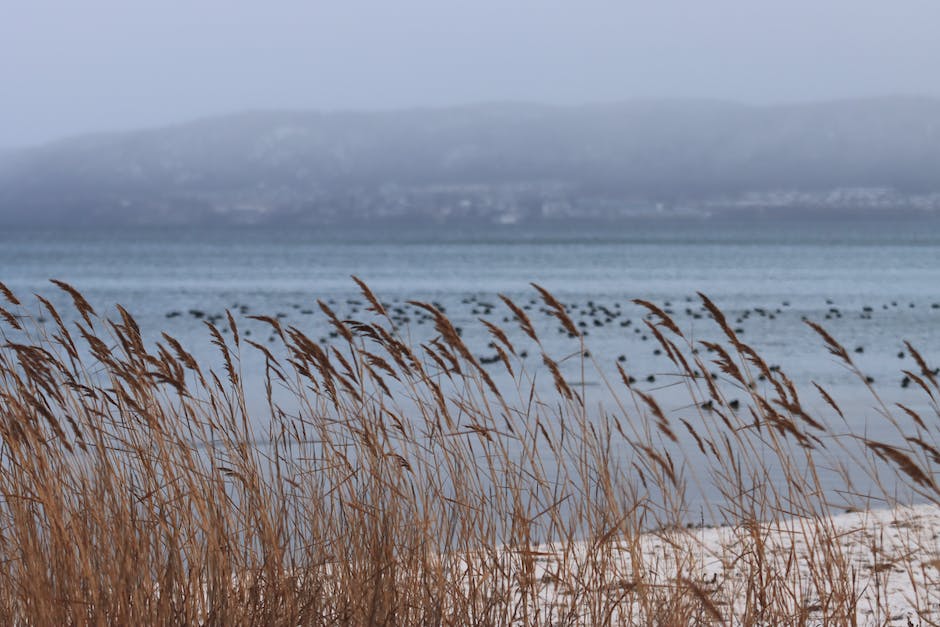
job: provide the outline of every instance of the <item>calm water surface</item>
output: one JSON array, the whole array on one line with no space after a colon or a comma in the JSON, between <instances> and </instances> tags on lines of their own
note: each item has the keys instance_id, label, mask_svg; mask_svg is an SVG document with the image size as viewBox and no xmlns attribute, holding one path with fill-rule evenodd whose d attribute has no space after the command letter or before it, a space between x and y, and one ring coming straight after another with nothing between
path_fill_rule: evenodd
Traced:
<instances>
[{"instance_id":1,"label":"calm water surface","mask_svg":"<svg viewBox=\"0 0 940 627\"><path fill-rule=\"evenodd\" d=\"M654 352L653 340L641 331L643 312L629 301L634 298L648 299L672 311L682 329L697 340L717 337L715 326L702 312L695 292L704 292L725 310L731 323L772 363L780 365L802 387L814 380L830 388L857 424L884 424L856 380L828 354L802 318L820 321L845 345L885 398L917 406L924 401L912 387L901 388L901 368L917 369L901 343L908 339L930 359L940 357L940 220L909 220L793 223L757 220L746 224L713 222L649 223L563 229L500 227L486 230L422 229L413 230L267 229L7 230L0 233L0 279L22 297L36 291L62 304L68 302L47 280L54 277L73 283L102 311L119 302L136 316L146 337L153 342L163 330L183 340L201 359L218 363L200 316L220 315L227 309L248 314L281 314L285 321L328 341L328 330L315 299L330 301L341 317L365 316L351 274L364 278L381 299L402 310L402 325L417 341L431 337L434 331L403 303L410 299L439 302L463 332L468 345L482 358L493 354L477 317L503 324L508 313L496 296L503 292L529 307L549 353L562 358L578 348L538 307L530 282L542 284L570 307L573 317L589 333L587 341L593 359L610 372L619 358L645 390L658 390L670 410L681 412L687 403L673 392L670 362ZM262 342L270 338L266 326L240 317L245 330ZM582 373L576 359L563 362L566 378L579 381ZM600 399L604 386L585 388ZM588 373L586 384L597 384L599 375ZM532 368L537 368L538 352L531 350ZM805 390L809 404L822 402Z\"/></svg>"},{"instance_id":2,"label":"calm water surface","mask_svg":"<svg viewBox=\"0 0 940 627\"><path fill-rule=\"evenodd\" d=\"M315 308L315 299L332 299L340 315L353 315L358 294L349 277L352 273L366 280L384 301L415 299L440 301L473 340L477 316L500 322L507 313L495 297L500 292L526 302L534 296L529 281L545 286L572 308L576 319L586 321L591 348L599 358L626 355L632 371L645 376L663 364L623 320L641 321L641 314L629 299L645 298L673 310L683 329L703 337L713 332L710 321L685 311L698 311L696 292L704 292L723 308L744 336L797 377L839 382L841 376L800 318L804 316L823 323L850 348L863 348L857 359L877 378L897 372L901 340L908 339L929 355L940 352L940 221L801 224L762 222L740 225L703 222L690 224L650 223L563 231L501 227L490 231L358 231L331 229L8 230L0 233L0 279L17 292L57 295L48 278L70 281L100 307L119 302L137 316L145 333L165 330L196 342L204 334L202 324L189 310L215 314L243 306L251 313L283 314L291 323L317 330L322 317L301 313ZM610 324L603 314L590 315L589 303L624 313ZM477 302L496 304L487 317ZM545 321L546 338L554 338L556 329ZM570 345L562 336L557 349ZM487 355L485 343L477 351Z\"/></svg>"}]
</instances>

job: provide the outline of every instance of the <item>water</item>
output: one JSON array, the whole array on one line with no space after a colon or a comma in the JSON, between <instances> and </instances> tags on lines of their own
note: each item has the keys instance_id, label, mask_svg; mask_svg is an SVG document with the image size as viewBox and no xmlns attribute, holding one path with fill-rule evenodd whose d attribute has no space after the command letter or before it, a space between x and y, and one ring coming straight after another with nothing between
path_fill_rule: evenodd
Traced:
<instances>
[{"instance_id":1,"label":"water","mask_svg":"<svg viewBox=\"0 0 940 627\"><path fill-rule=\"evenodd\" d=\"M557 359L577 354L578 343L558 331L558 324L540 312L531 281L546 287L571 308L572 317L585 327L591 358L609 375L618 359L637 380L639 389L658 391L668 411L681 414L688 402L672 387L671 366L642 327L643 311L629 301L642 297L672 311L682 330L695 339L718 337L715 324L702 313L696 292L707 293L726 313L730 322L770 363L780 365L800 387L809 406L822 408L822 400L807 389L812 380L826 386L846 409L855 428L868 428L873 437L886 428L874 402L855 378L828 353L803 318L823 323L846 347L886 401L924 408L924 396L912 386L902 389L900 368L918 370L901 341L910 340L929 360L940 355L940 221L908 219L802 223L762 220L747 222L653 222L560 229L529 229L517 226L483 230L423 229L400 230L274 229L8 230L0 233L0 279L23 298L35 291L64 304L69 300L46 281L54 277L75 285L101 311L119 302L136 317L147 340L156 341L163 330L181 339L201 360L220 365L202 321L230 309L237 313L277 315L311 335L329 341L329 328L314 301L324 299L344 318L365 316L352 273L366 280L379 297L411 319L402 328L418 341L433 337L433 329L404 304L409 299L440 302L480 358L494 355L478 317L515 329L496 293L504 293L529 308L548 353ZM598 373L589 367L583 377L591 401L607 397ZM241 326L258 342L270 340L268 327L238 314ZM580 359L561 361L566 379L581 381ZM261 363L248 361L246 381L261 375ZM541 358L529 342L528 362L536 372ZM510 336L523 347L526 338L517 330Z\"/></svg>"},{"instance_id":2,"label":"water","mask_svg":"<svg viewBox=\"0 0 940 627\"><path fill-rule=\"evenodd\" d=\"M283 314L287 321L317 330L323 318L300 312L315 309L315 299L332 300L340 316L354 314L347 300L360 298L350 274L363 278L384 301L416 299L439 301L473 339L474 305L460 302L470 296L495 305L489 318L499 323L508 313L495 297L502 292L525 303L535 296L528 282L538 282L567 304L576 304L574 319L586 321L591 348L600 361L625 354L631 371L644 376L666 365L634 331L642 316L630 299L645 298L673 310L683 330L702 337L713 332L711 321L684 313L698 308L696 291L704 292L723 308L742 335L798 379L835 383L846 380L801 320L803 316L825 324L846 346L865 350L856 357L868 373L885 383L905 361L896 357L905 338L930 355L940 353L940 334L934 333L940 310L940 222L927 221L794 224L759 221L746 224L696 223L656 223L559 231L501 227L492 231L399 230L394 232L297 229L141 230L10 230L0 233L0 276L15 292L57 295L47 279L55 277L73 283L97 306L120 303L136 315L146 334L164 330L196 343L206 333L191 309L215 315L245 304L250 313ZM581 316L590 301L610 308L619 305L623 317L604 324L605 315ZM550 346L562 352L573 346L545 321ZM618 326L625 319L632 319L632 328ZM485 345L475 347L481 355L489 354ZM763 307L766 317L752 311Z\"/></svg>"}]
</instances>

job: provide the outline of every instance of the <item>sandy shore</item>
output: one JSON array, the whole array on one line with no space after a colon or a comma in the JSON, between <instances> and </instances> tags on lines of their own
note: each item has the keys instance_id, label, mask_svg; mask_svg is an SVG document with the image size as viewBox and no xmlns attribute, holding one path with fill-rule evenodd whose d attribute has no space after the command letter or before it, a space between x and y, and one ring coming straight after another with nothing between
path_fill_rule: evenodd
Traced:
<instances>
[{"instance_id":1,"label":"sandy shore","mask_svg":"<svg viewBox=\"0 0 940 627\"><path fill-rule=\"evenodd\" d=\"M849 624L849 616L833 616L840 594L853 596L858 625L934 625L940 620L940 508L929 504L909 507L839 514L823 521L822 527L810 519L793 518L751 528L724 527L674 530L643 534L634 541L584 542L564 550L557 546L540 547L535 553L533 576L539 590L540 614L551 622L565 622L584 610L577 608L576 591L589 579L614 591L631 591L637 584L665 590L686 584L691 595L702 593L713 602L717 616L708 617L713 624L754 624L744 608L759 605L754 594L761 588L757 572L773 572L775 590L766 590L778 614L782 603L796 624ZM611 616L612 622L646 621L650 614L649 595L624 594L622 616ZM646 601L628 601L646 595Z\"/></svg>"}]
</instances>

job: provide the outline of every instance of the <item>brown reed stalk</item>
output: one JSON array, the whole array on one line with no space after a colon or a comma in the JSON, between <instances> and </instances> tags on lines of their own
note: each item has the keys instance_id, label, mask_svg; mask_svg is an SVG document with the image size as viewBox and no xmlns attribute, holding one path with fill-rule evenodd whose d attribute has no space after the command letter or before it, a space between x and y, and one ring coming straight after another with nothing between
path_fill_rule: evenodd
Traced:
<instances>
[{"instance_id":1,"label":"brown reed stalk","mask_svg":"<svg viewBox=\"0 0 940 627\"><path fill-rule=\"evenodd\" d=\"M44 328L16 309L0 311L0 619L5 624L447 624L842 624L858 622L867 583L860 580L851 549L829 516L832 476L822 473L850 463L870 475L872 496L889 501L899 488L912 488L926 500L940 504L935 481L940 455L938 425L908 404L877 403L885 414L898 437L871 439L820 385L814 388L845 427L840 434L801 396L798 385L739 339L715 303L701 296L725 341L693 344L665 311L649 301L637 301L653 318L647 326L670 360L693 402L680 405L639 388L617 364L624 387L607 386L617 411L589 410L587 387L572 389L559 362L542 350L542 365L528 365L515 353L519 332L481 321L503 364L501 379L487 371L443 311L427 303L412 302L432 315L438 336L416 345L394 327L380 299L361 280L353 278L376 317L369 321L342 320L321 301L321 311L340 339L327 345L269 316L249 317L274 331L269 345L250 340L236 315L226 311L226 327L206 326L218 363L200 360L168 333L153 341L124 307L108 321L71 285L53 282L72 297L72 311L59 312L39 297L56 324ZM731 542L713 546L720 572L707 580L701 538L705 521L724 523ZM584 338L560 301L540 286L533 286L554 319L584 347ZM921 373L906 373L930 404L937 386L926 360L908 345ZM539 343L537 322L505 296L523 336ZM914 599L927 615L935 596L928 577L915 578ZM936 545L910 537L903 555L935 556ZM821 326L812 325L828 349L851 365L848 354ZM710 349L723 376L713 381L695 347ZM686 498L700 489L716 497L693 513ZM263 381L244 375L243 358L260 360ZM21 302L1 283L0 293L14 309ZM766 393L753 384L755 370L770 382ZM843 491L856 490L845 472ZM689 435L672 430L677 419ZM805 550L786 539L803 538ZM727 397L743 398L739 410Z\"/></svg>"}]
</instances>

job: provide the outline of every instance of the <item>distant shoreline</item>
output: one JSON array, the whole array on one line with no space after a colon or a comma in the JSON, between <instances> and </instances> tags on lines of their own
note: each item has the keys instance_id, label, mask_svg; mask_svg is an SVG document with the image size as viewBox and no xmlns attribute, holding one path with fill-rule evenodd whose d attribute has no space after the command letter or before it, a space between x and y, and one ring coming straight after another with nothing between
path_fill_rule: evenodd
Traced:
<instances>
[{"instance_id":1,"label":"distant shoreline","mask_svg":"<svg viewBox=\"0 0 940 627\"><path fill-rule=\"evenodd\" d=\"M793 216L921 213L940 214L940 148L933 129L940 128L940 98L884 98L848 100L784 106L747 106L705 101L640 101L573 107L508 104L377 112L258 112L209 118L169 127L75 137L33 148L0 153L0 224L326 224L400 220L437 223L523 224L560 220L584 221L672 215L679 217L784 212Z\"/></svg>"},{"instance_id":2,"label":"distant shoreline","mask_svg":"<svg viewBox=\"0 0 940 627\"><path fill-rule=\"evenodd\" d=\"M362 230L388 229L392 231L468 229L476 233L502 234L518 230L534 229L538 232L602 229L609 227L665 227L684 224L695 224L705 227L725 228L730 225L742 226L767 224L782 225L795 223L846 226L858 221L867 223L904 222L940 222L940 211L904 210L821 210L807 206L799 209L745 210L741 209L717 211L709 214L698 212L676 213L649 213L615 217L581 217L519 220L513 221L461 219L438 219L403 217L368 217L334 221L284 220L280 219L260 220L197 219L165 222L147 221L98 220L84 216L74 220L65 216L55 221L36 221L24 219L11 219L0 212L0 228L70 228L88 229L111 228L144 229L204 228L245 229L264 228L284 228Z\"/></svg>"}]
</instances>

